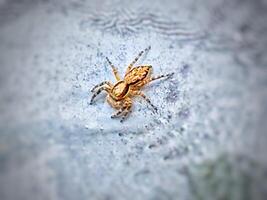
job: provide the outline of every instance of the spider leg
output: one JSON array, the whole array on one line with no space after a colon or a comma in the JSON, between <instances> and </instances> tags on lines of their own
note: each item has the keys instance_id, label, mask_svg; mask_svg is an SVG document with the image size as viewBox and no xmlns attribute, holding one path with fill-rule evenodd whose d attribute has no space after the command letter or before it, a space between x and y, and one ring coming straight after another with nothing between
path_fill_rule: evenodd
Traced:
<instances>
[{"instance_id":1,"label":"spider leg","mask_svg":"<svg viewBox=\"0 0 267 200\"><path fill-rule=\"evenodd\" d=\"M134 95L140 96L153 108L154 112L158 112L156 111L158 110L156 106L153 105L148 97L146 97L146 96L143 92L139 91L131 91L131 94Z\"/></svg>"},{"instance_id":2,"label":"spider leg","mask_svg":"<svg viewBox=\"0 0 267 200\"><path fill-rule=\"evenodd\" d=\"M123 111L122 117L120 121L122 123L130 113L131 112L132 102L130 98L126 98L128 99L125 99L124 105L125 109Z\"/></svg>"},{"instance_id":3,"label":"spider leg","mask_svg":"<svg viewBox=\"0 0 267 200\"><path fill-rule=\"evenodd\" d=\"M130 113L132 105L132 102L130 98L126 98L121 106L121 107L118 112L117 112L110 117L112 118L116 118L120 116L121 114L122 116L122 120L121 118L120 122L123 122L129 113Z\"/></svg>"},{"instance_id":4,"label":"spider leg","mask_svg":"<svg viewBox=\"0 0 267 200\"><path fill-rule=\"evenodd\" d=\"M160 75L153 77L152 76L149 80L148 78L149 82L162 78L167 77L167 78L171 77L174 73L170 73L168 74Z\"/></svg>"},{"instance_id":5,"label":"spider leg","mask_svg":"<svg viewBox=\"0 0 267 200\"><path fill-rule=\"evenodd\" d=\"M111 83L107 81L104 81L94 86L91 90L91 92L93 92L98 88L106 84L107 85L111 87L113 85Z\"/></svg>"},{"instance_id":6,"label":"spider leg","mask_svg":"<svg viewBox=\"0 0 267 200\"><path fill-rule=\"evenodd\" d=\"M121 80L120 79L120 77L117 69L116 68L109 59L107 56L106 59L110 66L112 67L113 73L117 81Z\"/></svg>"},{"instance_id":7,"label":"spider leg","mask_svg":"<svg viewBox=\"0 0 267 200\"><path fill-rule=\"evenodd\" d=\"M121 118L120 122L123 122L126 118L131 112L130 108L132 107L127 107L129 108L126 108L124 113L123 114L122 118Z\"/></svg>"},{"instance_id":8,"label":"spider leg","mask_svg":"<svg viewBox=\"0 0 267 200\"><path fill-rule=\"evenodd\" d=\"M90 105L92 105L94 100L97 95L98 95L104 90L109 93L110 91L111 90L109 85L104 85L102 86L98 89L96 90L92 96L90 101Z\"/></svg>"},{"instance_id":9,"label":"spider leg","mask_svg":"<svg viewBox=\"0 0 267 200\"><path fill-rule=\"evenodd\" d=\"M148 52L151 48L151 46L148 46L148 47L140 52L137 56L130 64L127 68L126 73L127 74L138 60L143 54L143 53Z\"/></svg>"},{"instance_id":10,"label":"spider leg","mask_svg":"<svg viewBox=\"0 0 267 200\"><path fill-rule=\"evenodd\" d=\"M167 77L167 78L171 77L174 73L170 73L168 74L160 75L153 77L147 79L143 81L142 85L146 85L146 84L155 80L156 80Z\"/></svg>"},{"instance_id":11,"label":"spider leg","mask_svg":"<svg viewBox=\"0 0 267 200\"><path fill-rule=\"evenodd\" d=\"M125 108L121 108L120 110L111 116L111 118L116 118L120 116L125 110Z\"/></svg>"}]
</instances>

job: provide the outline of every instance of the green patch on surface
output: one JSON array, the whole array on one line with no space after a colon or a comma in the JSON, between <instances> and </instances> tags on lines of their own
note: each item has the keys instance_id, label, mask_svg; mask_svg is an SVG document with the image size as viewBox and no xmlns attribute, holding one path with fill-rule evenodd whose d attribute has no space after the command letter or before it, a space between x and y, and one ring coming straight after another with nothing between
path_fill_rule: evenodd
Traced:
<instances>
[{"instance_id":1,"label":"green patch on surface","mask_svg":"<svg viewBox=\"0 0 267 200\"><path fill-rule=\"evenodd\" d=\"M267 178L267 169L261 165L243 156L236 156L224 154L213 160L210 160L200 164L193 166L188 172L188 180L192 195L194 199L201 199L206 200L210 199L229 200L249 200L266 199L267 195L267 186L266 182Z\"/></svg>"}]
</instances>

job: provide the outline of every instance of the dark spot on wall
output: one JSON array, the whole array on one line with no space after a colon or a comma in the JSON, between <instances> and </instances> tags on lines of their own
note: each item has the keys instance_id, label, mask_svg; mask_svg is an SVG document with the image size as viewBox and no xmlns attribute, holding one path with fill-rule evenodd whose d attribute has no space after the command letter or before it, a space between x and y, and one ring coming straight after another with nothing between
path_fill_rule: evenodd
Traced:
<instances>
[{"instance_id":1,"label":"dark spot on wall","mask_svg":"<svg viewBox=\"0 0 267 200\"><path fill-rule=\"evenodd\" d=\"M184 64L181 68L180 71L180 73L184 79L185 78L188 76L190 70L190 66L188 64Z\"/></svg>"},{"instance_id":2,"label":"dark spot on wall","mask_svg":"<svg viewBox=\"0 0 267 200\"><path fill-rule=\"evenodd\" d=\"M172 103L177 101L179 97L180 93L179 86L177 82L171 81L170 82L169 89L170 87L170 89L165 99L167 102L171 102Z\"/></svg>"},{"instance_id":3,"label":"dark spot on wall","mask_svg":"<svg viewBox=\"0 0 267 200\"><path fill-rule=\"evenodd\" d=\"M187 119L190 115L190 109L188 108L182 108L182 110L180 110L178 114L181 119Z\"/></svg>"}]
</instances>

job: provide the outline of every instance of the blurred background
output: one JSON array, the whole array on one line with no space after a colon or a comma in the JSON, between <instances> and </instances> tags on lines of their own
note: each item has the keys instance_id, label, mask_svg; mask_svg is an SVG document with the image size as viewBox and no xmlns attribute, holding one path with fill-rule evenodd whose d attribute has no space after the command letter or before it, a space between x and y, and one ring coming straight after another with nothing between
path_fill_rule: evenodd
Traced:
<instances>
[{"instance_id":1,"label":"blurred background","mask_svg":"<svg viewBox=\"0 0 267 200\"><path fill-rule=\"evenodd\" d=\"M120 200L131 199L136 200L217 199L224 200L267 199L267 194L267 102L267 2L263 0L167 0L128 1L116 0L0 0L0 200L89 200ZM155 115L143 99L135 98L133 111L127 120L123 123L109 117L115 112L105 101L105 94L99 95L94 105L88 105L91 97L90 89L95 85L105 80L115 82L111 69L105 59L107 55L123 76L128 65L138 53L149 45L153 46L150 52L141 58L136 65L147 64L153 65L154 75L176 72L172 78L153 82L144 89L145 93L158 108L159 112Z\"/></svg>"}]
</instances>

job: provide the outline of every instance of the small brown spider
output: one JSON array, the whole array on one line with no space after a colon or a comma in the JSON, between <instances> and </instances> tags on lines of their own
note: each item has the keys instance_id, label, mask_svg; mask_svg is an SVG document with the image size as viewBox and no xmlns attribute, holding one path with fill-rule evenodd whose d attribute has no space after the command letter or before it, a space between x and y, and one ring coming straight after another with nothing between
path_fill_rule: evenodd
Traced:
<instances>
[{"instance_id":1,"label":"small brown spider","mask_svg":"<svg viewBox=\"0 0 267 200\"><path fill-rule=\"evenodd\" d=\"M131 98L134 96L140 96L146 100L148 104L150 104L155 112L157 109L145 95L145 94L139 90L145 85L150 82L164 77L169 77L174 74L172 73L164 75L160 75L155 77L151 77L152 65L145 65L133 67L134 65L142 55L144 53L151 49L150 45L149 47L139 53L132 63L128 66L125 74L124 79L121 79L116 68L106 56L106 58L109 64L112 68L114 75L117 81L114 85L107 81L102 82L91 89L94 94L93 94L91 99L90 104L92 104L95 98L101 91L105 90L108 94L106 98L108 103L114 108L119 111L110 117L113 118L122 116L120 121L123 122L127 115L131 112L132 102Z\"/></svg>"}]
</instances>

